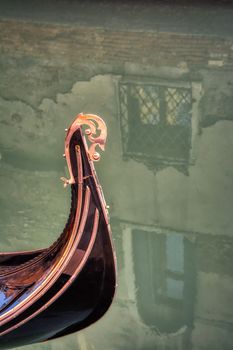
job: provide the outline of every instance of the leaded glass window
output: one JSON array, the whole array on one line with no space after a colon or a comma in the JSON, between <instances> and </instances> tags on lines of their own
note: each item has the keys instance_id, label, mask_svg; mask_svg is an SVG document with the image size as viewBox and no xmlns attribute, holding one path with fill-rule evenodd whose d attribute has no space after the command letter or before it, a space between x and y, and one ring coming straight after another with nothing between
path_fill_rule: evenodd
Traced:
<instances>
[{"instance_id":1,"label":"leaded glass window","mask_svg":"<svg viewBox=\"0 0 233 350\"><path fill-rule=\"evenodd\" d=\"M119 95L121 130L124 157L129 157L149 163L152 167L160 164L168 164L177 165L188 164L191 146L192 132L192 125L191 121L192 115L192 91L191 87L170 86L150 83L128 82L120 82L119 87Z\"/></svg>"}]
</instances>

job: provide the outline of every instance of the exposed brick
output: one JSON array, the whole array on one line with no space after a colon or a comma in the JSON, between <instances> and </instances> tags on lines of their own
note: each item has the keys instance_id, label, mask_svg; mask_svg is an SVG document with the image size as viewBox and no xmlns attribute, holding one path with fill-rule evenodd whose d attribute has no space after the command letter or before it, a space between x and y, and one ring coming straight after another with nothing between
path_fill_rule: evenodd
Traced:
<instances>
[{"instance_id":1,"label":"exposed brick","mask_svg":"<svg viewBox=\"0 0 233 350\"><path fill-rule=\"evenodd\" d=\"M201 65L208 66L208 60L216 55L220 54L224 55L224 64L233 64L232 50L233 40L216 37L209 37L201 35L166 33L118 30L113 30L101 28L75 26L52 24L43 24L9 20L2 20L0 23L0 53L19 57L26 56L38 58L53 58L57 61L81 63L103 63L112 64L129 62L138 63L175 66L182 60L186 60L190 66Z\"/></svg>"}]
</instances>

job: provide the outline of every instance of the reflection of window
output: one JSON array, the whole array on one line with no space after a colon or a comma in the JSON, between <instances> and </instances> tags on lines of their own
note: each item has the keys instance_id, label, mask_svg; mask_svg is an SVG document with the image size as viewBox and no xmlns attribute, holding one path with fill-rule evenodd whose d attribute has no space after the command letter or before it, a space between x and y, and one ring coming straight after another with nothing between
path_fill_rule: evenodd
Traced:
<instances>
[{"instance_id":1,"label":"reflection of window","mask_svg":"<svg viewBox=\"0 0 233 350\"><path fill-rule=\"evenodd\" d=\"M171 332L175 331L184 325L191 325L193 316L194 270L193 258L194 250L194 245L183 236L185 235L175 232L170 232L159 234L137 229L133 229L132 234L134 258L135 276L135 280L137 291L137 299L139 312L144 322L151 326L156 326L161 332Z\"/></svg>"},{"instance_id":2,"label":"reflection of window","mask_svg":"<svg viewBox=\"0 0 233 350\"><path fill-rule=\"evenodd\" d=\"M171 233L166 235L166 275L167 273L166 282L166 293L167 297L179 300L183 299L184 275L184 250L183 235L175 233Z\"/></svg>"},{"instance_id":3,"label":"reflection of window","mask_svg":"<svg viewBox=\"0 0 233 350\"><path fill-rule=\"evenodd\" d=\"M178 86L170 85L172 86L150 83L144 83L128 81L121 81L119 84L119 99L120 109L121 129L123 145L123 152L125 157L131 157L142 161L147 159L147 163L151 163L151 167L161 164L183 165L189 162L192 137L192 128L191 124L192 112L192 90L191 85Z\"/></svg>"}]
</instances>

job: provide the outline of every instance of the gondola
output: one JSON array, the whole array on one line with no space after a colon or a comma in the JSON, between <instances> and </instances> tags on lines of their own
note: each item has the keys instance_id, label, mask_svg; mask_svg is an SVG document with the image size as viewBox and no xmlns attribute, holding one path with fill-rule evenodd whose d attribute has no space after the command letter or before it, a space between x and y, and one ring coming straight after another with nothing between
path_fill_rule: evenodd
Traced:
<instances>
[{"instance_id":1,"label":"gondola","mask_svg":"<svg viewBox=\"0 0 233 350\"><path fill-rule=\"evenodd\" d=\"M97 115L80 113L75 119L71 125L66 131L65 146L65 156L70 176L69 180L61 177L65 187L69 185L71 189L71 207L67 224L58 239L49 248L33 251L0 253L0 349L5 349L53 339L78 331L97 321L107 310L111 304L114 296L116 285L116 259L113 247L107 207L94 167L94 161L98 161L101 155L95 150L97 146L104 150L107 133L106 126L102 119Z\"/></svg>"}]
</instances>

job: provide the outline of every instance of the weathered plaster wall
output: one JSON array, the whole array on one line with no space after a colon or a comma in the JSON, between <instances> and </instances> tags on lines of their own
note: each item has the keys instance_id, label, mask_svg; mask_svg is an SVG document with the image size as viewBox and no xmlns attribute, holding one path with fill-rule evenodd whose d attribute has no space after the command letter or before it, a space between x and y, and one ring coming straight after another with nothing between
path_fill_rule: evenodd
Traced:
<instances>
[{"instance_id":1,"label":"weathered plaster wall","mask_svg":"<svg viewBox=\"0 0 233 350\"><path fill-rule=\"evenodd\" d=\"M190 175L186 176L171 167L160 171L155 175L143 165L131 160L127 162L122 160L121 139L117 109L117 99L113 75L93 77L89 82L77 82L70 91L64 94L58 93L55 100L44 98L38 106L39 115L26 103L1 99L1 127L2 160L20 167L21 158L28 158L28 167L32 161L34 168L52 168L56 166L62 168L62 162L59 158L63 150L62 142L64 129L78 112L94 112L104 116L109 126L109 139L106 153L103 158L103 167L108 168L108 172L103 175L106 186L106 191L108 200L112 206L112 215L122 219L132 221L137 213L138 222L146 224L155 224L184 231L193 231L216 234L231 235L233 222L231 211L233 203L233 198L231 194L233 169L231 161L233 141L232 137L233 125L232 121L220 121L216 124L202 129L202 133L198 141L198 151L195 165L189 167ZM114 188L108 188L108 183L115 183ZM142 202L147 203L147 207L141 206Z\"/></svg>"},{"instance_id":2,"label":"weathered plaster wall","mask_svg":"<svg viewBox=\"0 0 233 350\"><path fill-rule=\"evenodd\" d=\"M204 37L200 36L147 32L125 31L64 25L33 23L1 20L1 82L0 87L1 109L1 151L2 159L19 166L22 158L24 164L34 164L38 169L62 167L60 160L55 156L56 152L62 153L62 143L56 144L63 136L62 131L66 124L65 116L69 116L70 121L77 112L90 110L103 114L110 124L110 144L112 148L107 151L115 161L110 170L119 183L118 195L108 199L114 204L113 214L130 221L136 209L139 221L186 230L232 235L232 222L230 210L232 203L230 191L232 185L231 152L232 122L222 122L212 126L218 120L231 120L231 103L233 92L231 88L232 75L231 71L232 43L230 38ZM154 177L144 166L131 161L129 165L121 160L119 125L114 84L110 77L77 83L77 80L87 80L94 75L108 72L122 74L127 72L167 77L171 75L188 79L196 77L203 79L203 88L204 94L200 104L200 115L203 134L199 138L199 150L195 166L190 168L190 176L187 178L173 169L165 169ZM213 56L215 62L222 60L223 67L203 69L208 66ZM148 200L148 208L142 208L138 199L141 196ZM106 165L110 158L107 152L105 160ZM141 189L139 197L134 189Z\"/></svg>"}]
</instances>

